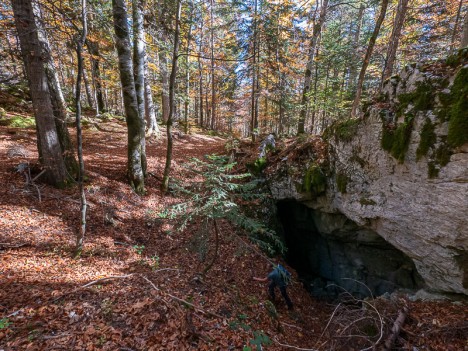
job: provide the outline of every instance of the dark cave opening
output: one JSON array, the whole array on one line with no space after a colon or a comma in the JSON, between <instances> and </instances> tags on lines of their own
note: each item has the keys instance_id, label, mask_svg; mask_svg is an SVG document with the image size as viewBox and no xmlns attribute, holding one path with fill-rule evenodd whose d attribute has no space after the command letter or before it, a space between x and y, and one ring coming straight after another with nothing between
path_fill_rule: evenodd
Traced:
<instances>
[{"instance_id":1,"label":"dark cave opening","mask_svg":"<svg viewBox=\"0 0 468 351\"><path fill-rule=\"evenodd\" d=\"M334 213L327 213L310 208L296 201L279 201L277 205L277 214L283 230L284 239L287 249L286 260L298 273L305 286L316 297L333 298L342 293L347 292L357 297L377 296L400 289L417 289L423 286L423 282L417 271L413 262L409 257L386 241L373 230L361 227L343 215Z\"/></svg>"}]
</instances>

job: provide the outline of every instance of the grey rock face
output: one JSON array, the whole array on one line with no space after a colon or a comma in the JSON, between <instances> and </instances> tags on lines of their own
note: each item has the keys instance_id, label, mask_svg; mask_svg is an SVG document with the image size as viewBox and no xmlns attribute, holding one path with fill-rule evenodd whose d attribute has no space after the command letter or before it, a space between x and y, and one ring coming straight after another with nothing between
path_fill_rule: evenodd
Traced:
<instances>
[{"instance_id":1,"label":"grey rock face","mask_svg":"<svg viewBox=\"0 0 468 351\"><path fill-rule=\"evenodd\" d=\"M440 168L438 176L430 178L428 174L429 160L432 151L418 160L416 154L424 121L428 118L435 123L436 142L433 149L444 142L448 127L446 122L437 121L434 111L414 111L413 129L410 137L409 146L403 162L399 162L381 147L383 128L383 116L380 108L372 107L369 114L360 124L352 140L342 142L337 138L331 138L329 152L331 171L326 194L316 199L297 191L296 184L301 182L301 178L270 179L272 192L275 200L294 199L314 209L329 213L341 213L362 228L371 230L410 257L428 288L435 291L468 294L468 148L466 144L453 150L448 163ZM384 90L389 104L397 103L399 94L415 90L417 82L430 79L429 74L414 67L405 70L399 80L390 79ZM337 189L336 174L345 174L347 178L346 190L343 194ZM454 73L448 79L452 83Z\"/></svg>"}]
</instances>

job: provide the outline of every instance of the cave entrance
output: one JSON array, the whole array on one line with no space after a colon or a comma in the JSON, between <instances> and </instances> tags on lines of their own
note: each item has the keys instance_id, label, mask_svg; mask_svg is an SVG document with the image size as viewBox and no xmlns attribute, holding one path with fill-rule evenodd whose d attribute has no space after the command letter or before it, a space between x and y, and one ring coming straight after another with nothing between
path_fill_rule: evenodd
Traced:
<instances>
[{"instance_id":1,"label":"cave entrance","mask_svg":"<svg viewBox=\"0 0 468 351\"><path fill-rule=\"evenodd\" d=\"M377 296L402 288L409 289L417 289L421 287L423 282L416 269L413 262L409 257L386 241L374 231L369 229L360 227L342 214L332 214L312 209L296 201L282 201L277 203L277 213L282 226L285 243L288 249L286 256L287 263L295 268L306 287L314 296L323 297L334 297L346 291L360 298L372 295Z\"/></svg>"}]
</instances>

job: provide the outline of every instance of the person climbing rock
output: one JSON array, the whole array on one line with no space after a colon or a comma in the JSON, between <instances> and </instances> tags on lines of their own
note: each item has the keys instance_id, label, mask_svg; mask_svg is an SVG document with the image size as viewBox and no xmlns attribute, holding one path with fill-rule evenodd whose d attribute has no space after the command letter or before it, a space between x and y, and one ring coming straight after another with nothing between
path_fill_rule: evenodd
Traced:
<instances>
[{"instance_id":1,"label":"person climbing rock","mask_svg":"<svg viewBox=\"0 0 468 351\"><path fill-rule=\"evenodd\" d=\"M293 304L289 297L287 293L286 288L289 283L291 279L291 275L282 265L278 264L268 275L267 277L263 278L253 277L253 280L261 282L265 282L270 281L268 289L269 294L270 298L273 303L275 302L275 288L278 287L287 305L289 310L293 310Z\"/></svg>"}]
</instances>

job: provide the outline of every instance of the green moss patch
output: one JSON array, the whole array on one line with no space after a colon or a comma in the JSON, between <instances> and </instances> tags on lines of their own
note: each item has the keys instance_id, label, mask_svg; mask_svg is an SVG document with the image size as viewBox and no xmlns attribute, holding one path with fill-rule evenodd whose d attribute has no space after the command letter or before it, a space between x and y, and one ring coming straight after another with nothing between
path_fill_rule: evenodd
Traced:
<instances>
[{"instance_id":1,"label":"green moss patch","mask_svg":"<svg viewBox=\"0 0 468 351\"><path fill-rule=\"evenodd\" d=\"M449 125L447 139L448 144L453 147L461 146L468 141L468 68L464 67L458 73L451 89L450 100L450 107L448 114Z\"/></svg>"},{"instance_id":2,"label":"green moss patch","mask_svg":"<svg viewBox=\"0 0 468 351\"><path fill-rule=\"evenodd\" d=\"M421 130L420 135L420 140L419 145L416 151L416 156L418 160L427 155L429 149L433 147L436 141L436 135L434 131L434 125L429 118L426 118L425 122Z\"/></svg>"},{"instance_id":3,"label":"green moss patch","mask_svg":"<svg viewBox=\"0 0 468 351\"><path fill-rule=\"evenodd\" d=\"M356 134L358 130L359 125L361 121L358 119L350 119L352 118L344 120L335 122L324 132L324 138L327 139L334 136L339 140L346 141L351 141Z\"/></svg>"},{"instance_id":4,"label":"green moss patch","mask_svg":"<svg viewBox=\"0 0 468 351\"><path fill-rule=\"evenodd\" d=\"M347 192L347 186L350 180L348 176L344 173L340 172L336 175L336 182L338 191L343 194Z\"/></svg>"},{"instance_id":5,"label":"green moss patch","mask_svg":"<svg viewBox=\"0 0 468 351\"><path fill-rule=\"evenodd\" d=\"M447 57L446 62L447 65L452 67L456 67L463 63L464 61L468 60L468 48L465 48L460 50L455 54L451 55Z\"/></svg>"},{"instance_id":6,"label":"green moss patch","mask_svg":"<svg viewBox=\"0 0 468 351\"><path fill-rule=\"evenodd\" d=\"M374 200L362 197L359 201L361 205L366 206L372 206L376 205L376 202Z\"/></svg>"},{"instance_id":7,"label":"green moss patch","mask_svg":"<svg viewBox=\"0 0 468 351\"><path fill-rule=\"evenodd\" d=\"M415 91L409 93L405 93L398 95L398 99L399 103L396 110L398 116L402 116L410 104L413 105L415 111L422 111L429 110L433 108L434 100L434 89L428 81L422 82L416 82L417 87Z\"/></svg>"},{"instance_id":8,"label":"green moss patch","mask_svg":"<svg viewBox=\"0 0 468 351\"><path fill-rule=\"evenodd\" d=\"M413 130L413 116L409 115L404 122L399 124L395 129L384 125L382 137L381 141L381 145L383 149L391 153L391 155L401 163L403 163L405 158L406 153L408 149L412 130Z\"/></svg>"},{"instance_id":9,"label":"green moss patch","mask_svg":"<svg viewBox=\"0 0 468 351\"><path fill-rule=\"evenodd\" d=\"M450 156L452 155L452 151L448 145L444 143L441 143L438 147L435 153L435 162L441 166L444 166L448 164L450 160Z\"/></svg>"},{"instance_id":10,"label":"green moss patch","mask_svg":"<svg viewBox=\"0 0 468 351\"><path fill-rule=\"evenodd\" d=\"M428 176L430 179L438 177L439 173L439 169L438 165L434 162L433 163L432 161L428 163Z\"/></svg>"},{"instance_id":11,"label":"green moss patch","mask_svg":"<svg viewBox=\"0 0 468 351\"><path fill-rule=\"evenodd\" d=\"M305 174L303 181L302 187L302 191L315 195L319 195L325 192L326 188L326 183L327 179L324 172L321 167L313 163L308 169Z\"/></svg>"},{"instance_id":12,"label":"green moss patch","mask_svg":"<svg viewBox=\"0 0 468 351\"><path fill-rule=\"evenodd\" d=\"M35 123L35 119L32 117L13 116L13 117L8 118L0 120L0 125L15 128L34 128L36 124Z\"/></svg>"}]
</instances>

